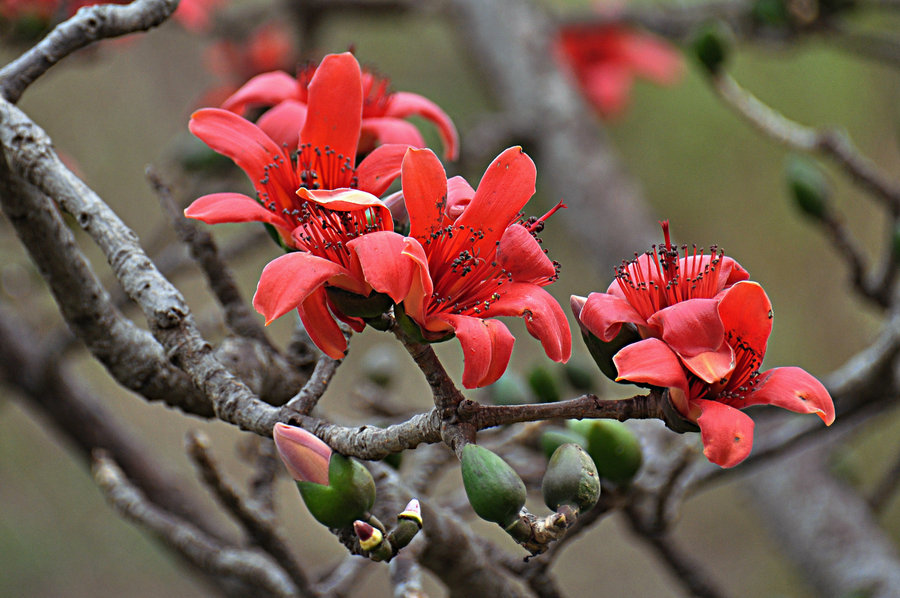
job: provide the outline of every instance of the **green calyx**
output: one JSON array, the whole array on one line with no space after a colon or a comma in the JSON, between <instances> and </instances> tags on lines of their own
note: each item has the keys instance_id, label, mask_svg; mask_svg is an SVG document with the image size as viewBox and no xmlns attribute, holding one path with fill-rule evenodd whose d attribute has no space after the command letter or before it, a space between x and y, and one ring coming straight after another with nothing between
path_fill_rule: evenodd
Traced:
<instances>
[{"instance_id":1,"label":"green calyx","mask_svg":"<svg viewBox=\"0 0 900 598\"><path fill-rule=\"evenodd\" d=\"M368 318L375 318L385 313L393 306L393 302L389 296L381 293L373 292L366 296L360 295L334 286L325 286L326 292L330 301L344 314L351 317Z\"/></svg>"},{"instance_id":2,"label":"green calyx","mask_svg":"<svg viewBox=\"0 0 900 598\"><path fill-rule=\"evenodd\" d=\"M641 338L635 326L631 324L623 324L618 334L610 342L605 342L586 330L582 329L582 336L591 356L597 364L602 373L610 379L615 381L618 375L613 359L614 355L626 345L639 341Z\"/></svg>"},{"instance_id":3,"label":"green calyx","mask_svg":"<svg viewBox=\"0 0 900 598\"><path fill-rule=\"evenodd\" d=\"M487 449L475 444L468 444L462 449L461 468L464 485L468 499L475 513L481 518L498 524L505 528L516 520L526 500L526 488L518 474L499 456Z\"/></svg>"},{"instance_id":4,"label":"green calyx","mask_svg":"<svg viewBox=\"0 0 900 598\"><path fill-rule=\"evenodd\" d=\"M601 489L598 472L593 460L582 447L574 443L566 443L558 447L550 459L542 483L542 492L545 503L550 509L556 511L563 506L570 506L578 513L590 510L599 500Z\"/></svg>"},{"instance_id":5,"label":"green calyx","mask_svg":"<svg viewBox=\"0 0 900 598\"><path fill-rule=\"evenodd\" d=\"M787 161L785 171L789 190L796 206L806 215L815 220L820 220L827 215L830 209L830 186L825 174L814 161L797 155L791 155Z\"/></svg>"},{"instance_id":6,"label":"green calyx","mask_svg":"<svg viewBox=\"0 0 900 598\"><path fill-rule=\"evenodd\" d=\"M351 525L355 520L364 519L374 504L375 496L375 484L368 470L361 463L333 452L330 458L328 476L329 482L328 486L306 481L297 481L301 495L310 512L316 520L330 528L344 528Z\"/></svg>"},{"instance_id":7,"label":"green calyx","mask_svg":"<svg viewBox=\"0 0 900 598\"><path fill-rule=\"evenodd\" d=\"M397 323L403 332L411 339L420 343L434 343L443 342L451 339L456 335L451 331L444 335L433 336L428 334L421 329L418 324L407 315L402 304L395 305L394 313Z\"/></svg>"},{"instance_id":8,"label":"green calyx","mask_svg":"<svg viewBox=\"0 0 900 598\"><path fill-rule=\"evenodd\" d=\"M600 477L620 485L629 483L640 469L643 460L641 447L638 439L626 425L617 420L584 420L573 425L587 438L587 452L593 459Z\"/></svg>"},{"instance_id":9,"label":"green calyx","mask_svg":"<svg viewBox=\"0 0 900 598\"><path fill-rule=\"evenodd\" d=\"M528 375L528 384L540 402L545 403L561 401L561 393L556 378L548 367L541 366L537 366L530 371Z\"/></svg>"}]
</instances>

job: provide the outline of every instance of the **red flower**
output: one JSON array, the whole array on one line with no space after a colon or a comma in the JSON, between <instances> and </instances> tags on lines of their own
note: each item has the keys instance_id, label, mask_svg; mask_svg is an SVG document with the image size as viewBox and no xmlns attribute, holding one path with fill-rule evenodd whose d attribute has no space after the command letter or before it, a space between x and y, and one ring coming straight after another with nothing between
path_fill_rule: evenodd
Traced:
<instances>
[{"instance_id":1,"label":"red flower","mask_svg":"<svg viewBox=\"0 0 900 598\"><path fill-rule=\"evenodd\" d=\"M612 117L621 113L626 106L634 77L638 75L662 85L671 85L678 81L682 71L681 55L669 45L649 35L618 25L578 25L565 26L560 30L557 45L561 60L569 66L584 94L602 116Z\"/></svg>"},{"instance_id":2,"label":"red flower","mask_svg":"<svg viewBox=\"0 0 900 598\"><path fill-rule=\"evenodd\" d=\"M298 225L308 222L316 208L310 206L307 196L297 198L297 189L302 188L313 190L347 188L357 188L377 196L382 194L397 176L406 145L382 145L354 167L360 137L363 100L362 76L356 59L349 53L327 56L311 82L296 154L274 140L256 125L231 112L215 108L201 109L193 114L190 130L214 150L229 157L244 170L253 183L258 199L232 192L207 195L196 200L185 211L185 215L211 224L254 221L265 222L275 227L286 244L297 249L311 250L309 246L292 233Z\"/></svg>"},{"instance_id":3,"label":"red flower","mask_svg":"<svg viewBox=\"0 0 900 598\"><path fill-rule=\"evenodd\" d=\"M735 261L714 252L707 256L695 250L680 259L668 240L668 224L664 222L665 246L620 267L608 293L593 293L585 301L573 296L573 308L581 325L604 342L613 340L623 324L634 324L643 340L625 346L613 357L619 380L667 388L676 410L699 426L705 454L710 461L729 468L746 459L752 447L753 420L739 410L757 404L770 404L801 413L816 413L830 426L835 416L832 399L822 384L801 368L787 367L759 372L772 326L772 307L761 285L747 280L748 275Z\"/></svg>"},{"instance_id":4,"label":"red flower","mask_svg":"<svg viewBox=\"0 0 900 598\"><path fill-rule=\"evenodd\" d=\"M367 284L397 300L402 297L402 313L416 323L427 340L442 340L452 333L460 340L464 355L463 385L471 389L496 382L507 366L515 339L496 316L522 316L530 333L541 341L547 356L556 361L567 361L571 351L571 337L565 314L556 301L542 288L558 278L558 265L548 259L534 235L542 229L544 218L520 222L520 211L534 192L536 172L532 160L517 147L505 151L489 166L476 191L458 176L448 181L439 159L429 150L408 150L402 166L402 187L410 222L410 236L403 237L396 233L378 232L356 238L352 243Z\"/></svg>"},{"instance_id":5,"label":"red flower","mask_svg":"<svg viewBox=\"0 0 900 598\"><path fill-rule=\"evenodd\" d=\"M389 82L367 71L363 71L362 78L363 89L362 136L359 150L365 154L379 143L401 143L416 147L425 147L424 139L416 127L404 119L409 116L416 115L430 121L436 125L443 141L447 158L456 159L458 152L458 137L455 127L447 114L433 102L417 94L406 92L388 92ZM309 99L309 87L316 74L324 64L311 64L299 72L296 78L283 71L267 72L252 78L222 104L222 108L241 114L249 107L274 106L259 118L259 126L280 143L295 145L297 128L294 123L303 119Z\"/></svg>"}]
</instances>

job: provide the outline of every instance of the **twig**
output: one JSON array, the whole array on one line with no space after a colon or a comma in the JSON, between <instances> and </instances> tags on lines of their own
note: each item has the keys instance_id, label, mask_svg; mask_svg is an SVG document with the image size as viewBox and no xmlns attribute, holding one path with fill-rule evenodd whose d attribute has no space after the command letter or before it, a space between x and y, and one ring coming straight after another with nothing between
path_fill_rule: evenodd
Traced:
<instances>
[{"instance_id":1,"label":"twig","mask_svg":"<svg viewBox=\"0 0 900 598\"><path fill-rule=\"evenodd\" d=\"M322 354L319 358L311 376L301 390L284 405L284 409L305 415L310 413L324 393L342 360L336 360L326 355Z\"/></svg>"},{"instance_id":2,"label":"twig","mask_svg":"<svg viewBox=\"0 0 900 598\"><path fill-rule=\"evenodd\" d=\"M654 530L653 526L646 525L637 513L627 507L624 511L635 535L651 546L667 567L688 591L694 596L701 598L720 598L726 595L711 582L708 576L702 573L702 568L694 561L688 558L685 550L678 548L670 537Z\"/></svg>"},{"instance_id":3,"label":"twig","mask_svg":"<svg viewBox=\"0 0 900 598\"><path fill-rule=\"evenodd\" d=\"M268 513L274 513L274 501L275 483L277 479L277 475L282 469L275 447L274 442L269 438L257 438L256 448L257 456L253 464L251 477L248 483L251 499Z\"/></svg>"},{"instance_id":4,"label":"twig","mask_svg":"<svg viewBox=\"0 0 900 598\"><path fill-rule=\"evenodd\" d=\"M868 502L873 511L877 514L881 513L889 502L897 493L900 488L900 455L896 455L892 464L872 491L868 498Z\"/></svg>"},{"instance_id":5,"label":"twig","mask_svg":"<svg viewBox=\"0 0 900 598\"><path fill-rule=\"evenodd\" d=\"M227 480L210 453L209 438L201 432L195 430L188 432L186 439L188 453L200 472L204 481L213 491L223 506L234 516L256 545L273 557L289 576L301 594L307 595L311 593L309 582L304 572L288 549L284 539L277 533L277 524L272 513L268 511L262 511L245 497Z\"/></svg>"},{"instance_id":6,"label":"twig","mask_svg":"<svg viewBox=\"0 0 900 598\"><path fill-rule=\"evenodd\" d=\"M178 5L178 0L137 0L128 5L96 5L80 9L75 16L60 24L40 42L19 58L0 70L0 94L9 102L16 103L27 87L59 61L75 51L102 39L116 37L139 31L148 30L161 24L174 12Z\"/></svg>"},{"instance_id":7,"label":"twig","mask_svg":"<svg viewBox=\"0 0 900 598\"><path fill-rule=\"evenodd\" d=\"M219 254L218 248L209 231L186 219L174 199L170 188L154 168L148 166L146 175L180 240L190 248L191 254L203 272L210 288L224 309L226 322L230 329L240 336L254 339L275 350L260 324L258 316L250 310L238 287L231 270Z\"/></svg>"},{"instance_id":8,"label":"twig","mask_svg":"<svg viewBox=\"0 0 900 598\"><path fill-rule=\"evenodd\" d=\"M275 596L289 597L297 595L297 588L285 572L266 555L255 551L231 547L213 539L188 522L180 519L151 503L131 484L112 460L100 452L94 456L93 472L95 481L113 507L121 514L151 532L162 542L201 569L241 580L262 591Z\"/></svg>"},{"instance_id":9,"label":"twig","mask_svg":"<svg viewBox=\"0 0 900 598\"><path fill-rule=\"evenodd\" d=\"M354 555L348 555L332 570L327 573L316 585L314 589L317 595L337 598L344 598L355 589L359 577L373 566L373 561Z\"/></svg>"},{"instance_id":10,"label":"twig","mask_svg":"<svg viewBox=\"0 0 900 598\"><path fill-rule=\"evenodd\" d=\"M799 124L783 116L740 87L734 79L724 72L710 78L713 87L721 99L759 130L776 141L794 149L810 153L819 153L831 158L856 182L882 200L894 216L900 213L900 185L860 152L844 132L832 129L816 129Z\"/></svg>"}]
</instances>

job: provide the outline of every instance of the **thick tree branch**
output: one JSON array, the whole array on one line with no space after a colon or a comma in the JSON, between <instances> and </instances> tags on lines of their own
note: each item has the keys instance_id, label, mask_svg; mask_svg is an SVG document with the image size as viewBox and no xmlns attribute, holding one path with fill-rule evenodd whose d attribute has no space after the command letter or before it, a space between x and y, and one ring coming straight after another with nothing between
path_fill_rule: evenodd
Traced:
<instances>
[{"instance_id":1,"label":"thick tree branch","mask_svg":"<svg viewBox=\"0 0 900 598\"><path fill-rule=\"evenodd\" d=\"M17 103L27 87L54 65L73 52L100 40L124 35L153 28L164 22L177 8L179 0L137 0L127 5L104 4L85 7L79 10L75 16L60 24L39 43L19 58L0 70L0 93L8 102Z\"/></svg>"}]
</instances>

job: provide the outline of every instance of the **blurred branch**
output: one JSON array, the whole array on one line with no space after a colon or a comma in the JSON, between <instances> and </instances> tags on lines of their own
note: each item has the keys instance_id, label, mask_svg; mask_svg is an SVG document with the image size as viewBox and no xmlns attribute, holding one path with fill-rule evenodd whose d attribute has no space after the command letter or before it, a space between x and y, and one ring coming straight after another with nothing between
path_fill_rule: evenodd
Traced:
<instances>
[{"instance_id":1,"label":"blurred branch","mask_svg":"<svg viewBox=\"0 0 900 598\"><path fill-rule=\"evenodd\" d=\"M223 506L233 515L250 537L254 544L267 553L280 565L289 576L301 594L310 595L311 589L307 576L288 549L284 540L277 531L277 523L272 513L260 509L241 493L228 481L211 455L209 437L198 431L188 432L186 440L188 454L199 470L204 481L213 491Z\"/></svg>"},{"instance_id":2,"label":"blurred branch","mask_svg":"<svg viewBox=\"0 0 900 598\"><path fill-rule=\"evenodd\" d=\"M105 4L83 7L71 18L59 25L40 42L20 57L0 70L0 94L9 102L16 103L27 87L54 65L73 52L100 40L151 29L163 23L177 8L179 0L136 0L128 5Z\"/></svg>"},{"instance_id":3,"label":"blurred branch","mask_svg":"<svg viewBox=\"0 0 900 598\"><path fill-rule=\"evenodd\" d=\"M722 100L763 133L780 143L796 150L812 153L819 153L832 159L858 184L882 200L893 215L900 214L900 184L878 168L876 164L862 154L845 133L834 129L817 129L805 126L788 119L765 104L737 84L735 80L725 73L711 76L712 86Z\"/></svg>"},{"instance_id":4,"label":"blurred branch","mask_svg":"<svg viewBox=\"0 0 900 598\"><path fill-rule=\"evenodd\" d=\"M868 503L875 514L881 514L889 502L900 490L900 455L896 455L893 462L873 490L868 499Z\"/></svg>"},{"instance_id":5,"label":"blurred branch","mask_svg":"<svg viewBox=\"0 0 900 598\"><path fill-rule=\"evenodd\" d=\"M94 455L93 469L95 481L111 504L119 513L151 532L162 542L180 554L195 566L222 576L235 578L247 583L266 595L285 597L296 596L298 590L283 570L266 555L255 551L231 547L210 537L190 523L177 517L146 500L145 496L129 482L115 463L101 452Z\"/></svg>"}]
</instances>

